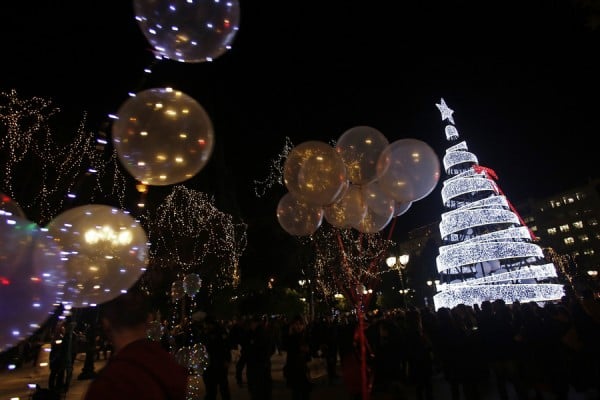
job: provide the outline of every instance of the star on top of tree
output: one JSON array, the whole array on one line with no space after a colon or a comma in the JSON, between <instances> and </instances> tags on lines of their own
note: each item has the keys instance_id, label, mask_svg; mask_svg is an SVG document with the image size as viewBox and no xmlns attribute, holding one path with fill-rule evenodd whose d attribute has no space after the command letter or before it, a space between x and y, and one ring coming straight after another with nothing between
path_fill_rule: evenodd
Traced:
<instances>
[{"instance_id":1,"label":"star on top of tree","mask_svg":"<svg viewBox=\"0 0 600 400\"><path fill-rule=\"evenodd\" d=\"M440 104L435 103L437 107L441 113L442 121L446 119L451 123L454 124L454 121L452 115L454 111L447 106L443 98L441 98L441 100Z\"/></svg>"}]
</instances>

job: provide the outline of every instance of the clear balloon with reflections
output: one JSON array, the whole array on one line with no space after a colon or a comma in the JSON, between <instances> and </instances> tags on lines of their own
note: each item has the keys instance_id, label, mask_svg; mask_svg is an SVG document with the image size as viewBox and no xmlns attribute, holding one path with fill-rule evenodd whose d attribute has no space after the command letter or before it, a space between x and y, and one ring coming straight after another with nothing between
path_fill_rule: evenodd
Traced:
<instances>
[{"instance_id":1,"label":"clear balloon with reflections","mask_svg":"<svg viewBox=\"0 0 600 400\"><path fill-rule=\"evenodd\" d=\"M380 155L389 144L388 139L378 130L369 126L356 126L344 132L339 138L335 146L335 149L343 160L346 166L348 178L351 183L359 185L366 184L377 179L377 163Z\"/></svg>"},{"instance_id":2,"label":"clear balloon with reflections","mask_svg":"<svg viewBox=\"0 0 600 400\"><path fill-rule=\"evenodd\" d=\"M118 110L117 117L112 126L112 140L119 159L124 168L136 179L146 185L163 186L183 182L195 176L209 162L214 146L214 132L212 123L205 109L193 98L182 92L166 88L154 88L142 91L125 101Z\"/></svg>"},{"instance_id":3,"label":"clear balloon with reflections","mask_svg":"<svg viewBox=\"0 0 600 400\"><path fill-rule=\"evenodd\" d=\"M175 358L178 363L196 374L197 373L202 374L208 366L209 358L206 346L201 343L195 343L195 344L179 348L175 353Z\"/></svg>"},{"instance_id":4,"label":"clear balloon with reflections","mask_svg":"<svg viewBox=\"0 0 600 400\"><path fill-rule=\"evenodd\" d=\"M288 155L284 164L284 182L288 190L298 199L314 205L324 206L332 204L346 188L347 182L345 165L342 159L332 146L324 142L318 141L306 141L293 148Z\"/></svg>"},{"instance_id":5,"label":"clear balloon with reflections","mask_svg":"<svg viewBox=\"0 0 600 400\"><path fill-rule=\"evenodd\" d=\"M394 202L394 211L393 216L396 217L400 216L407 212L410 208L412 204L412 202L408 202L402 203L398 202Z\"/></svg>"},{"instance_id":6,"label":"clear balloon with reflections","mask_svg":"<svg viewBox=\"0 0 600 400\"><path fill-rule=\"evenodd\" d=\"M358 224L364 217L367 211L367 205L360 186L350 184L341 199L337 201L329 206L324 207L324 219L333 226L340 228L350 228L354 225Z\"/></svg>"},{"instance_id":7,"label":"clear balloon with reflections","mask_svg":"<svg viewBox=\"0 0 600 400\"><path fill-rule=\"evenodd\" d=\"M368 208L377 214L385 216L391 213L393 214L395 201L391 196L382 190L378 181L373 181L361 187L362 192Z\"/></svg>"},{"instance_id":8,"label":"clear balloon with reflections","mask_svg":"<svg viewBox=\"0 0 600 400\"><path fill-rule=\"evenodd\" d=\"M183 287L184 291L188 296L193 297L200 291L202 281L199 275L194 273L190 273L185 276L183 280Z\"/></svg>"},{"instance_id":9,"label":"clear balloon with reflections","mask_svg":"<svg viewBox=\"0 0 600 400\"><path fill-rule=\"evenodd\" d=\"M219 1L211 0L134 0L134 7L135 17L144 36L157 53L163 57L180 62L193 63L211 61L220 56L230 49L239 29L240 17L240 8L238 0Z\"/></svg>"},{"instance_id":10,"label":"clear balloon with reflections","mask_svg":"<svg viewBox=\"0 0 600 400\"><path fill-rule=\"evenodd\" d=\"M285 231L292 235L299 236L307 236L313 234L321 226L324 212L322 207L312 205L298 199L289 192L282 196L278 204L276 213L279 224Z\"/></svg>"},{"instance_id":11,"label":"clear balloon with reflections","mask_svg":"<svg viewBox=\"0 0 600 400\"><path fill-rule=\"evenodd\" d=\"M388 214L383 215L375 212L367 207L367 212L362 220L357 224L353 227L360 232L369 234L376 233L382 230L389 224L393 217L393 209L390 209Z\"/></svg>"},{"instance_id":12,"label":"clear balloon with reflections","mask_svg":"<svg viewBox=\"0 0 600 400\"><path fill-rule=\"evenodd\" d=\"M436 186L440 177L440 161L434 150L426 143L420 140L410 138L397 140L386 147L380 156L377 165L380 187L396 201L403 203L417 201L427 196Z\"/></svg>"},{"instance_id":13,"label":"clear balloon with reflections","mask_svg":"<svg viewBox=\"0 0 600 400\"><path fill-rule=\"evenodd\" d=\"M0 352L5 351L33 334L51 316L62 297L66 277L64 262L61 258L60 249L37 224L20 217L0 215Z\"/></svg>"},{"instance_id":14,"label":"clear balloon with reflections","mask_svg":"<svg viewBox=\"0 0 600 400\"><path fill-rule=\"evenodd\" d=\"M63 302L70 304L74 307L86 307L108 301L125 292L138 280L145 271L148 263L148 241L146 233L139 223L129 213L107 205L92 204L72 208L60 214L47 225L48 234L61 249L65 262L67 277L67 288Z\"/></svg>"},{"instance_id":15,"label":"clear balloon with reflections","mask_svg":"<svg viewBox=\"0 0 600 400\"><path fill-rule=\"evenodd\" d=\"M19 204L9 196L1 192L0 193L0 216L3 215L13 216L21 218L26 218L25 214Z\"/></svg>"}]
</instances>

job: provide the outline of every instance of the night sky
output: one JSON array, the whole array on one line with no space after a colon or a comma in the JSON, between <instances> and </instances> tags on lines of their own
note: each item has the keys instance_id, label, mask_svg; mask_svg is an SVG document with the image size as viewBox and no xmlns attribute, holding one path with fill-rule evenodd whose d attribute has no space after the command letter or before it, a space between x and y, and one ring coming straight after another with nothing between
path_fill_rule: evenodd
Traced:
<instances>
[{"instance_id":1,"label":"night sky","mask_svg":"<svg viewBox=\"0 0 600 400\"><path fill-rule=\"evenodd\" d=\"M254 181L266 179L271 162L283 148L286 136L296 145L307 140L333 141L353 126L368 125L380 130L390 142L406 137L426 141L442 157L447 145L437 104L442 96L453 111L459 133L482 165L494 169L499 177L498 183L513 205L530 197L548 196L598 177L596 136L600 131L598 94L600 90L600 29L593 28L593 13L577 1L421 1L405 2L334 0L286 2L240 0L241 24L231 50L210 63L186 63L164 60L155 65L151 76L142 72L155 58L134 18L133 3L127 0L1 2L3 56L0 90L16 89L20 95L48 97L75 119L87 111L91 125L100 126L127 98L127 92L169 85L194 97L211 115L216 135L216 150L207 167L184 185L202 188L205 181L215 181L239 202L241 217L250 222L264 217L276 225L275 206L286 190L278 186L257 199ZM440 184L428 197L415 203L406 214L398 218L395 230L404 231L438 220L442 212Z\"/></svg>"}]
</instances>

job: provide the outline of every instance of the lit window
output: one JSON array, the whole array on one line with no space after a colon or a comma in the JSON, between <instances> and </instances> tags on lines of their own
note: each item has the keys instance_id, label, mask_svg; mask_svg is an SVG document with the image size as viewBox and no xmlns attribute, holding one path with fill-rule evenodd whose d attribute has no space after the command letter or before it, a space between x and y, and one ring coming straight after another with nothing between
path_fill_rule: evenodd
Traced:
<instances>
[{"instance_id":1,"label":"lit window","mask_svg":"<svg viewBox=\"0 0 600 400\"><path fill-rule=\"evenodd\" d=\"M588 224L591 226L596 226L598 225L598 221L596 219L593 219L589 220Z\"/></svg>"},{"instance_id":2,"label":"lit window","mask_svg":"<svg viewBox=\"0 0 600 400\"><path fill-rule=\"evenodd\" d=\"M585 249L583 253L585 254L583 255L591 256L595 254L594 250L590 248L589 249Z\"/></svg>"},{"instance_id":3,"label":"lit window","mask_svg":"<svg viewBox=\"0 0 600 400\"><path fill-rule=\"evenodd\" d=\"M557 233L557 229L555 228L551 228L547 229L548 236L549 235L555 235Z\"/></svg>"},{"instance_id":4,"label":"lit window","mask_svg":"<svg viewBox=\"0 0 600 400\"><path fill-rule=\"evenodd\" d=\"M567 245L572 245L574 244L574 240L573 237L568 237L564 238L564 243Z\"/></svg>"},{"instance_id":5,"label":"lit window","mask_svg":"<svg viewBox=\"0 0 600 400\"><path fill-rule=\"evenodd\" d=\"M582 221L575 221L577 222L573 222L572 224L574 228L581 229L583 228L583 224Z\"/></svg>"},{"instance_id":6,"label":"lit window","mask_svg":"<svg viewBox=\"0 0 600 400\"><path fill-rule=\"evenodd\" d=\"M578 237L580 241L585 242L589 241L589 239L588 235L584 234Z\"/></svg>"},{"instance_id":7,"label":"lit window","mask_svg":"<svg viewBox=\"0 0 600 400\"><path fill-rule=\"evenodd\" d=\"M559 228L561 232L569 232L570 228L569 228L568 224L563 224L565 225L561 225Z\"/></svg>"},{"instance_id":8,"label":"lit window","mask_svg":"<svg viewBox=\"0 0 600 400\"><path fill-rule=\"evenodd\" d=\"M563 202L566 204L570 204L574 203L575 200L571 197L563 197Z\"/></svg>"}]
</instances>

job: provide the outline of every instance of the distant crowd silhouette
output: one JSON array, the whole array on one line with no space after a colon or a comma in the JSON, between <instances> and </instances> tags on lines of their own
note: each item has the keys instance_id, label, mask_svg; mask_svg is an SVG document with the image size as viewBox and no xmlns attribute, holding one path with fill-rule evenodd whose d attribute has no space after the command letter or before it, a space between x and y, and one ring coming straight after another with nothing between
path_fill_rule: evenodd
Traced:
<instances>
[{"instance_id":1,"label":"distant crowd silhouette","mask_svg":"<svg viewBox=\"0 0 600 400\"><path fill-rule=\"evenodd\" d=\"M363 326L366 342L368 387L373 400L413 398L419 400L434 400L433 378L442 376L449 386L452 400L478 400L483 398L483 387L489 388L492 377L499 399L508 400L513 392L519 400L568 399L570 391L586 394L587 398L600 398L600 301L590 290L578 294L568 293L560 301L540 304L534 302L506 304L501 300L486 301L479 305L437 309L409 306L405 308L367 313ZM225 320L210 314L199 320L189 320L187 329L166 330L160 343L169 352L189 341L184 332L192 332L193 339L206 345L209 362L202 376L206 389L206 400L231 398L228 375L231 366L237 386L247 387L251 400L272 400L271 357L276 354L286 357L284 376L293 400L309 400L313 386L309 365L311 360L320 359L330 384L343 384L353 400L362 400L361 359L359 325L354 313L320 316L309 322L303 316L248 316ZM66 393L72 372L72 361L75 356L69 346L67 351L53 350L49 387ZM110 357L111 348L104 335L98 335L95 359ZM66 340L65 328L74 326L66 321L54 333Z\"/></svg>"},{"instance_id":2,"label":"distant crowd silhouette","mask_svg":"<svg viewBox=\"0 0 600 400\"><path fill-rule=\"evenodd\" d=\"M486 301L479 305L437 309L410 307L368 314L364 325L367 348L369 387L373 399L415 398L419 400L434 399L432 379L440 373L449 385L453 400L477 400L483 397L482 389L493 376L499 399L508 400L511 391L521 400L550 398L566 400L571 390L596 396L600 395L600 302L589 290L579 296L565 295L560 302L539 304L534 302L506 304L503 300ZM228 346L234 350L235 375L238 385L244 385L243 374L245 369L248 388L253 399L271 399L270 357L277 352L284 353L294 350L294 364L307 363L314 358L324 358L329 383L342 382L355 400L361 399L359 326L355 316L319 317L298 328L299 317L289 320L285 317L244 318L218 321L227 336ZM305 381L290 376L284 371L294 399L310 399L310 388ZM260 382L260 391L254 394L256 382ZM340 366L341 376L336 375Z\"/></svg>"}]
</instances>

